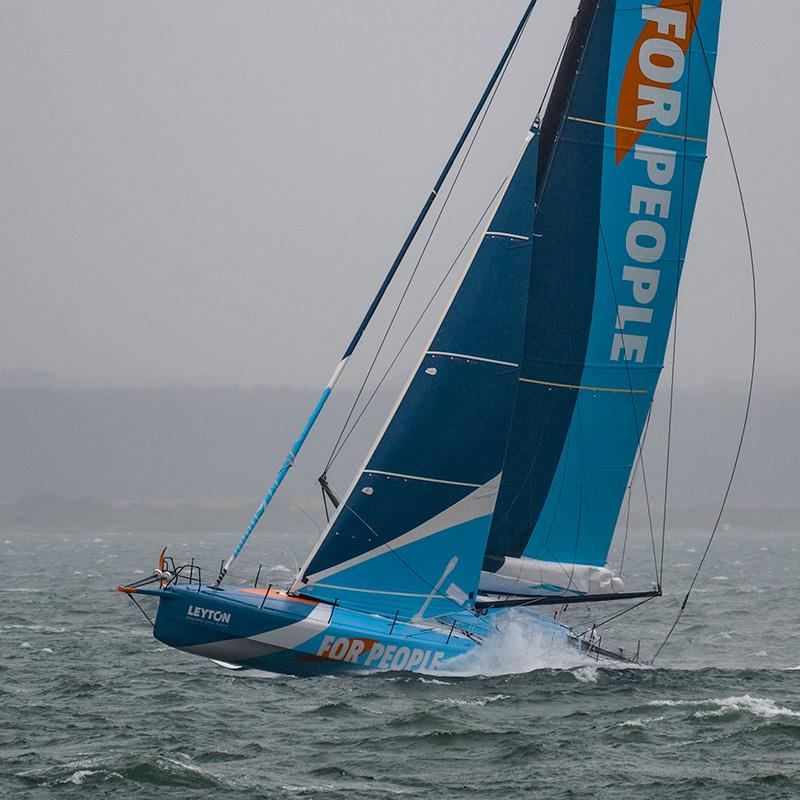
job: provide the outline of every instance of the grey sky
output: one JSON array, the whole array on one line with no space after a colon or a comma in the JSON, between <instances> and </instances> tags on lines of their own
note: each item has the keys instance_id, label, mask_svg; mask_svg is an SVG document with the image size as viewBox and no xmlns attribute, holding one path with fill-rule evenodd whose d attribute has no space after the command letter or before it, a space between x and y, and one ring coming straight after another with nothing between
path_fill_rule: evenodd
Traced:
<instances>
[{"instance_id":1,"label":"grey sky","mask_svg":"<svg viewBox=\"0 0 800 800\"><path fill-rule=\"evenodd\" d=\"M2 82L2 235L0 368L41 369L71 383L106 384L208 383L321 385L326 381L461 129L525 5L523 0L437 0L226 3L100 2L42 3L25 0L0 6ZM800 7L785 0L747 0L726 0L717 79L749 204L759 268L762 376L799 381L800 271L796 265L797 72L786 64L794 51ZM719 123L715 121L680 308L679 378L684 385L745 379L749 342L749 275L735 189ZM538 105L577 1L541 0L490 114L409 309L410 316L442 273L504 176Z\"/></svg>"}]
</instances>

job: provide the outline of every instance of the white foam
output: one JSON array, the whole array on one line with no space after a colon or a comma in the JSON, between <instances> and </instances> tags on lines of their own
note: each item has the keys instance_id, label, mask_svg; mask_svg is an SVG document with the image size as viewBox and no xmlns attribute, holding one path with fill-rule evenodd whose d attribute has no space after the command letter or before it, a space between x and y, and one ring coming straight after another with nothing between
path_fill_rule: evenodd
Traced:
<instances>
[{"instance_id":1,"label":"white foam","mask_svg":"<svg viewBox=\"0 0 800 800\"><path fill-rule=\"evenodd\" d=\"M651 701L648 705L659 707L696 707L711 706L712 708L696 712L693 716L699 718L721 716L732 711L749 713L755 716L767 719L782 716L787 717L800 718L800 713L779 705L769 698L760 698L746 695L723 698L713 698L705 700L671 700Z\"/></svg>"},{"instance_id":2,"label":"white foam","mask_svg":"<svg viewBox=\"0 0 800 800\"><path fill-rule=\"evenodd\" d=\"M481 698L475 698L471 699L459 698L453 698L435 699L434 702L438 704L456 706L484 706L488 704L508 699L512 696L502 694L498 694Z\"/></svg>"},{"instance_id":3,"label":"white foam","mask_svg":"<svg viewBox=\"0 0 800 800\"><path fill-rule=\"evenodd\" d=\"M629 720L619 723L619 727L627 727L644 728L650 725L664 720L665 716L652 717L654 718L644 719L640 718Z\"/></svg>"},{"instance_id":4,"label":"white foam","mask_svg":"<svg viewBox=\"0 0 800 800\"><path fill-rule=\"evenodd\" d=\"M48 633L65 633L68 629L59 627L54 627L38 624L27 625L17 624L7 624L0 627L7 630L27 630Z\"/></svg>"},{"instance_id":5,"label":"white foam","mask_svg":"<svg viewBox=\"0 0 800 800\"><path fill-rule=\"evenodd\" d=\"M281 678L293 679L295 676L263 670L246 668L232 670L228 669L224 671L225 676L237 679L244 679L271 680ZM169 648L164 649L169 651Z\"/></svg>"},{"instance_id":6,"label":"white foam","mask_svg":"<svg viewBox=\"0 0 800 800\"><path fill-rule=\"evenodd\" d=\"M580 683L597 683L599 676L599 669L595 666L586 666L574 670L572 674Z\"/></svg>"},{"instance_id":7,"label":"white foam","mask_svg":"<svg viewBox=\"0 0 800 800\"><path fill-rule=\"evenodd\" d=\"M96 773L96 770L82 769L76 771L66 779L59 783L71 783L77 785L81 785L86 778Z\"/></svg>"},{"instance_id":8,"label":"white foam","mask_svg":"<svg viewBox=\"0 0 800 800\"><path fill-rule=\"evenodd\" d=\"M566 641L566 634L554 627L537 613L522 609L516 609L509 612L481 645L460 656L452 659L434 672L439 675L465 677L522 674L541 669L573 669L577 667L596 666L595 658L590 660Z\"/></svg>"}]
</instances>

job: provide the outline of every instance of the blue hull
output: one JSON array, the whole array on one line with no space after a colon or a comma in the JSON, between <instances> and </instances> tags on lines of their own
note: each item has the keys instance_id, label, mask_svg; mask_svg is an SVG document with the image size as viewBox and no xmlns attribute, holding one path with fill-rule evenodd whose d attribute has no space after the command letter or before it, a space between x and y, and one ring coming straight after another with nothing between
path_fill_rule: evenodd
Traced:
<instances>
[{"instance_id":1,"label":"blue hull","mask_svg":"<svg viewBox=\"0 0 800 800\"><path fill-rule=\"evenodd\" d=\"M403 621L286 595L283 591L259 589L213 589L207 586L180 585L159 589L139 589L139 593L158 596L159 604L154 629L154 636L163 643L189 653L245 667L296 675L310 675L346 671L360 672L387 671L432 672L453 666L454 660L475 651L507 612L500 610L477 616L467 612L436 619ZM566 629L540 616L542 626L560 642L568 640Z\"/></svg>"}]
</instances>

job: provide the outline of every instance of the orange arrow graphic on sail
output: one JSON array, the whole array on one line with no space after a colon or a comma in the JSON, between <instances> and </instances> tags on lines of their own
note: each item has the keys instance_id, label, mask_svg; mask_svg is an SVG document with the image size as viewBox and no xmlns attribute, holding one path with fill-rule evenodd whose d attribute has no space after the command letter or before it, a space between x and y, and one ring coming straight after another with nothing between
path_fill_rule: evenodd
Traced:
<instances>
[{"instance_id":1,"label":"orange arrow graphic on sail","mask_svg":"<svg viewBox=\"0 0 800 800\"><path fill-rule=\"evenodd\" d=\"M676 44L685 56L688 51L694 32L702 0L661 0L660 4L651 8L663 9L673 14L676 20L679 14L682 25L676 26L668 24L667 20L648 19L641 34L632 51L623 78L618 103L616 141L616 158L618 165L633 148L641 135L649 126L651 119L643 118L640 109L644 104L641 98L641 87L654 87L669 90L673 84L660 82L645 74L642 64L643 49L654 40L663 40ZM654 71L661 69L667 71L674 64L668 57L656 54L648 60Z\"/></svg>"}]
</instances>

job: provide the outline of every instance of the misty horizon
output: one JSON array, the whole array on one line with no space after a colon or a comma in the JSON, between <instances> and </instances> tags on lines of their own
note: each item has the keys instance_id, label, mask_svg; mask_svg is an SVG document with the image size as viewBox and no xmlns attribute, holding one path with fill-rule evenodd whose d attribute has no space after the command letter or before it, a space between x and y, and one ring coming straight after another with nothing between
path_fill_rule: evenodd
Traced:
<instances>
[{"instance_id":1,"label":"misty horizon","mask_svg":"<svg viewBox=\"0 0 800 800\"><path fill-rule=\"evenodd\" d=\"M516 3L498 4L488 16L480 0L381 4L352 0L336 4L203 7L184 2L127 7L10 5L5 17L2 63L7 80L2 130L7 152L6 212L1 223L5 245L0 369L43 370L72 385L324 385L377 288L512 30L520 10ZM785 343L800 339L800 319L785 298L800 295L800 274L793 268L793 208L773 198L790 196L798 159L783 106L769 98L793 95L793 78L776 59L760 58L746 6L732 3L725 7L717 80L748 203L759 274L760 373L772 381L800 381L800 364L785 357ZM721 126L713 113L708 158L681 291L679 345L680 385L700 385L746 374L752 313L746 238ZM398 321L397 331L406 331L506 174L536 111L575 9L568 3L538 3ZM346 377L352 383L374 347L421 247L417 242ZM774 50L792 47L785 4L767 0L758 25ZM447 284L420 330L429 331L451 284Z\"/></svg>"},{"instance_id":2,"label":"misty horizon","mask_svg":"<svg viewBox=\"0 0 800 800\"><path fill-rule=\"evenodd\" d=\"M282 387L189 386L76 388L39 374L34 381L0 379L0 436L6 468L0 474L0 528L48 529L108 526L191 529L238 530L255 508L319 393L315 389ZM676 390L669 508L674 512L718 505L728 475L744 409L744 393L717 389L713 390ZM798 519L796 477L800 472L800 428L793 423L800 400L799 388L764 387L755 394L751 423L740 468L730 500L730 509L787 512L777 516L761 515L766 526ZM344 390L333 398L265 523L280 528L315 527L297 506L324 523L317 479L354 396ZM397 384L392 382L381 392L331 471L331 483L340 493L345 490L375 436L397 392ZM663 483L666 390L659 394L645 448L646 463L652 472L651 504L658 519ZM634 495L634 510L641 517L644 508L640 488ZM689 524L695 516L675 516Z\"/></svg>"}]
</instances>

